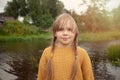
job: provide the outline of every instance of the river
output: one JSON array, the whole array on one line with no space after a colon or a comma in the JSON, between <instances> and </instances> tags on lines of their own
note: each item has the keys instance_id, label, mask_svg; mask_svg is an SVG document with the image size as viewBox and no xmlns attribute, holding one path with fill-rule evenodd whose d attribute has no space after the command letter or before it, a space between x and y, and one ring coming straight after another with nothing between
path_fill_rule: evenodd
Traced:
<instances>
[{"instance_id":1,"label":"river","mask_svg":"<svg viewBox=\"0 0 120 80\"><path fill-rule=\"evenodd\" d=\"M37 71L38 67L39 59L43 50L48 44L49 43L38 41L29 41L27 42L8 42L0 43L0 80L36 80L37 75ZM109 61L106 55L106 50L110 45L115 44L120 44L120 40L115 40L117 41L113 41L95 42L81 42L80 41L79 46L85 48L89 54L91 58L92 62L93 69L95 78L95 80L120 80L120 67L113 66Z\"/></svg>"}]
</instances>

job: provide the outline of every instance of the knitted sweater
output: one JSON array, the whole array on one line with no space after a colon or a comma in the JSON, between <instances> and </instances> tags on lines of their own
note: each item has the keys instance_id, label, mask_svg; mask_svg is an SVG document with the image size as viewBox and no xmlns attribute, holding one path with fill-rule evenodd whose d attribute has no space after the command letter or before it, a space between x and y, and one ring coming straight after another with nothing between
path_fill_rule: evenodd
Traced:
<instances>
[{"instance_id":1,"label":"knitted sweater","mask_svg":"<svg viewBox=\"0 0 120 80\"><path fill-rule=\"evenodd\" d=\"M74 53L71 47L55 47L54 56L53 54L52 60L53 72L54 80L70 80L72 69L75 58L75 57ZM79 47L77 47L78 55L78 59L77 70L75 78L75 80L94 80L92 69L91 62L89 57L86 51L83 49ZM45 79L46 71L45 73L45 68L47 65L47 63L49 59L50 58L52 53L51 52L51 47L49 47L45 49L41 57L39 65L38 76L38 80L43 80Z\"/></svg>"}]
</instances>

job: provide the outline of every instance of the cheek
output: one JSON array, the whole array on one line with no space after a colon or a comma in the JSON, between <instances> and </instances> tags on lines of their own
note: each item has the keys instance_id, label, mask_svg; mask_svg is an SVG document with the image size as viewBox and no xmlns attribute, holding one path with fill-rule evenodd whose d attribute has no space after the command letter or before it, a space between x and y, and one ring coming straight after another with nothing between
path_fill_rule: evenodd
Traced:
<instances>
[{"instance_id":1,"label":"cheek","mask_svg":"<svg viewBox=\"0 0 120 80\"><path fill-rule=\"evenodd\" d=\"M75 38L75 34L72 35L72 40L76 39Z\"/></svg>"},{"instance_id":2,"label":"cheek","mask_svg":"<svg viewBox=\"0 0 120 80\"><path fill-rule=\"evenodd\" d=\"M59 32L57 32L53 35L57 37L58 33Z\"/></svg>"},{"instance_id":3,"label":"cheek","mask_svg":"<svg viewBox=\"0 0 120 80\"><path fill-rule=\"evenodd\" d=\"M55 37L59 37L61 35L60 32L56 32L55 35Z\"/></svg>"},{"instance_id":4,"label":"cheek","mask_svg":"<svg viewBox=\"0 0 120 80\"><path fill-rule=\"evenodd\" d=\"M74 39L75 35L74 33L73 33L71 33L71 37L73 37Z\"/></svg>"},{"instance_id":5,"label":"cheek","mask_svg":"<svg viewBox=\"0 0 120 80\"><path fill-rule=\"evenodd\" d=\"M75 35L73 35L73 41L75 39Z\"/></svg>"}]
</instances>

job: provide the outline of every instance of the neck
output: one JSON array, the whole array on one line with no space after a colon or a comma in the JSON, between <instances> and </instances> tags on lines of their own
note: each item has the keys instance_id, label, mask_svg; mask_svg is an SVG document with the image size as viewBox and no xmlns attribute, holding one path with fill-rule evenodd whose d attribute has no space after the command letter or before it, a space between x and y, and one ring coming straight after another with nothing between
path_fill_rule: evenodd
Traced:
<instances>
[{"instance_id":1,"label":"neck","mask_svg":"<svg viewBox=\"0 0 120 80\"><path fill-rule=\"evenodd\" d=\"M61 47L73 47L73 45L71 44L68 45L57 43L56 46Z\"/></svg>"}]
</instances>

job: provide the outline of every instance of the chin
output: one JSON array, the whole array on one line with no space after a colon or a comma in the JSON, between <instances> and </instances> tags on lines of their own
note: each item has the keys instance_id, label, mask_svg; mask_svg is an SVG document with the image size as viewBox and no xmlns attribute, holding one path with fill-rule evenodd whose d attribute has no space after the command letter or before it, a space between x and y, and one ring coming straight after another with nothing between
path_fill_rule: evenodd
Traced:
<instances>
[{"instance_id":1,"label":"chin","mask_svg":"<svg viewBox=\"0 0 120 80\"><path fill-rule=\"evenodd\" d=\"M63 43L63 45L69 45L69 43Z\"/></svg>"}]
</instances>

